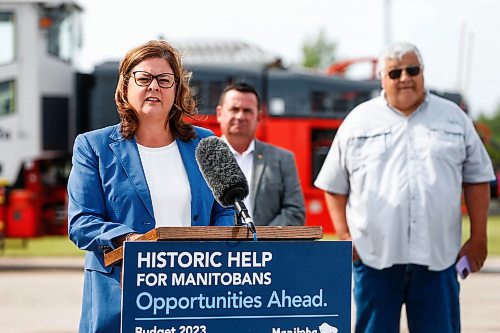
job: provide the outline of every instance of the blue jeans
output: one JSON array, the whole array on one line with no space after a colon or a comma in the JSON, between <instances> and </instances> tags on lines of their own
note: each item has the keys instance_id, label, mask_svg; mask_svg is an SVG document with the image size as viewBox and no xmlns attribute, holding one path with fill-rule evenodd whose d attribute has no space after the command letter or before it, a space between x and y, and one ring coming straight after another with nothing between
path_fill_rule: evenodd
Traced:
<instances>
[{"instance_id":1,"label":"blue jeans","mask_svg":"<svg viewBox=\"0 0 500 333\"><path fill-rule=\"evenodd\" d=\"M356 333L399 333L402 304L406 305L408 327L411 333L455 333L460 331L459 285L454 265L443 271L430 271L424 266L411 264L397 265L385 269L379 270L368 267L358 260L353 264L354 280L354 294L356 305Z\"/></svg>"}]
</instances>

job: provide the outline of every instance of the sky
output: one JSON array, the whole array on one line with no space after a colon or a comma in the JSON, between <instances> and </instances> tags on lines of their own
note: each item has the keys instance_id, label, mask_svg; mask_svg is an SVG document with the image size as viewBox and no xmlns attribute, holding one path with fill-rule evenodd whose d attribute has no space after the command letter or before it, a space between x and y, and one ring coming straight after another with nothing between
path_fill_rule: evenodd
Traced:
<instances>
[{"instance_id":1,"label":"sky","mask_svg":"<svg viewBox=\"0 0 500 333\"><path fill-rule=\"evenodd\" d=\"M500 32L500 1L496 0L257 0L251 1L223 0L141 0L102 1L92 0L77 0L83 8L83 45L76 63L82 71L92 71L94 66L108 60L120 60L129 49L148 40L161 36L171 42L187 40L234 40L250 43L282 58L286 64L298 64L301 60L301 49L305 41L314 37L323 29L328 39L337 43L336 55L338 60L377 56L388 43L401 41L413 43L420 49L424 62L424 73L427 86L434 89L463 92L468 102L471 116L475 118L481 113L491 115L500 105Z\"/></svg>"}]
</instances>

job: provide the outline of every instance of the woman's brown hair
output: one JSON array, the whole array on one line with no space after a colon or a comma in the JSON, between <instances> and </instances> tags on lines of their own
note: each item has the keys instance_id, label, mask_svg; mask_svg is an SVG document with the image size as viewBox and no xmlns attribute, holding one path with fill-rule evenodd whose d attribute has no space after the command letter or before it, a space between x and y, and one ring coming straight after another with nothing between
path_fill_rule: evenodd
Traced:
<instances>
[{"instance_id":1,"label":"woman's brown hair","mask_svg":"<svg viewBox=\"0 0 500 333\"><path fill-rule=\"evenodd\" d=\"M196 103L192 95L189 83L191 75L182 65L181 56L178 50L165 41L161 40L153 40L136 47L127 52L125 56L122 60L119 67L119 79L115 94L115 100L120 119L122 136L127 139L132 139L135 135L139 126L139 121L137 112L128 101L127 94L132 69L141 62L147 59L156 58L164 59L168 62L172 69L176 82L173 87L176 91L173 106L166 121L165 126L169 126L174 137L179 138L184 141L191 139L196 138L196 133L192 125L184 121L183 116L193 117L197 114Z\"/></svg>"}]
</instances>

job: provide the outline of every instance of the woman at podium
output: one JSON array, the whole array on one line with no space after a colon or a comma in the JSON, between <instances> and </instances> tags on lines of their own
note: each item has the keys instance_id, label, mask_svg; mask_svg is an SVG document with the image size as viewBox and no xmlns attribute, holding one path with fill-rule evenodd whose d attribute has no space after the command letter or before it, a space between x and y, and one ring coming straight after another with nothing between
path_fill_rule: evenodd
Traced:
<instances>
[{"instance_id":1,"label":"woman at podium","mask_svg":"<svg viewBox=\"0 0 500 333\"><path fill-rule=\"evenodd\" d=\"M202 138L213 135L209 130L193 126L183 120L184 116L194 116L197 110L189 85L190 74L183 68L179 52L166 41L151 41L130 50L121 61L115 99L120 119L119 124L82 134L76 138L73 150L73 164L68 183L68 203L69 237L79 248L86 251L84 279L83 301L79 332L119 332L121 299L120 280L121 268L104 266L104 253L122 245L125 240L132 240L156 227L167 226L184 226L233 225L234 209L221 207L215 200L199 169L195 159L195 149Z\"/></svg>"}]
</instances>

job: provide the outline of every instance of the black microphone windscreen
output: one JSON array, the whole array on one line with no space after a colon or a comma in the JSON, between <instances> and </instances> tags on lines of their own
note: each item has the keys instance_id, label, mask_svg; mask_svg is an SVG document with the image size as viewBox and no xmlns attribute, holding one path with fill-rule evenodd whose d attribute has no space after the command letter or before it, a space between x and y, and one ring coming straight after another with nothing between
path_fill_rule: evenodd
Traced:
<instances>
[{"instance_id":1,"label":"black microphone windscreen","mask_svg":"<svg viewBox=\"0 0 500 333\"><path fill-rule=\"evenodd\" d=\"M202 139L196 148L195 157L201 172L205 180L212 191L215 198L222 206L228 206L233 205L236 199L244 199L248 195L249 191L248 183L245 176L241 170L233 154L225 142L216 136L211 136Z\"/></svg>"}]
</instances>

